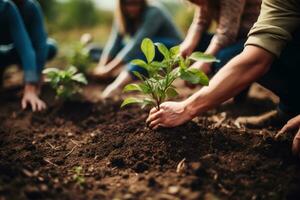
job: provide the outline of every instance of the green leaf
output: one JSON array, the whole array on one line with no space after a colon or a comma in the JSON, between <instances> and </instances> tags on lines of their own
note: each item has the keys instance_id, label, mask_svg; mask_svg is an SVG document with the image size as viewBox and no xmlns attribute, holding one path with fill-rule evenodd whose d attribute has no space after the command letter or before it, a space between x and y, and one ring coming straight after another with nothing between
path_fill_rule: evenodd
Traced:
<instances>
[{"instance_id":1,"label":"green leaf","mask_svg":"<svg viewBox=\"0 0 300 200\"><path fill-rule=\"evenodd\" d=\"M173 98L177 96L178 96L178 92L172 87L169 87L166 91L166 96L167 94L168 98Z\"/></svg>"},{"instance_id":2,"label":"green leaf","mask_svg":"<svg viewBox=\"0 0 300 200\"><path fill-rule=\"evenodd\" d=\"M220 62L217 58L211 55L200 52L194 52L189 58L189 59L197 61L202 61L207 63L216 62Z\"/></svg>"},{"instance_id":3,"label":"green leaf","mask_svg":"<svg viewBox=\"0 0 300 200\"><path fill-rule=\"evenodd\" d=\"M144 79L143 75L142 75L137 71L133 71L132 73L139 79L142 81L144 81Z\"/></svg>"},{"instance_id":4,"label":"green leaf","mask_svg":"<svg viewBox=\"0 0 300 200\"><path fill-rule=\"evenodd\" d=\"M175 56L179 55L180 51L180 46L175 46L171 48L170 51L172 57L177 57Z\"/></svg>"},{"instance_id":5,"label":"green leaf","mask_svg":"<svg viewBox=\"0 0 300 200\"><path fill-rule=\"evenodd\" d=\"M170 76L169 76L171 80L172 81L176 80L180 75L180 68L178 67L174 69L170 72Z\"/></svg>"},{"instance_id":6,"label":"green leaf","mask_svg":"<svg viewBox=\"0 0 300 200\"><path fill-rule=\"evenodd\" d=\"M130 104L142 104L143 102L143 100L137 98L131 97L127 98L123 101L123 102L121 106L121 108Z\"/></svg>"},{"instance_id":7,"label":"green leaf","mask_svg":"<svg viewBox=\"0 0 300 200\"><path fill-rule=\"evenodd\" d=\"M146 97L143 101L141 108L143 109L147 106L149 105L154 106L156 105L154 101L154 100L147 98Z\"/></svg>"},{"instance_id":8,"label":"green leaf","mask_svg":"<svg viewBox=\"0 0 300 200\"><path fill-rule=\"evenodd\" d=\"M206 86L209 84L209 80L205 73L199 70L192 68L193 69L181 70L180 71L180 76L182 79L187 81L193 84L200 84Z\"/></svg>"},{"instance_id":9,"label":"green leaf","mask_svg":"<svg viewBox=\"0 0 300 200\"><path fill-rule=\"evenodd\" d=\"M160 69L164 68L164 64L161 62L154 61L149 65L156 70L160 70Z\"/></svg>"},{"instance_id":10,"label":"green leaf","mask_svg":"<svg viewBox=\"0 0 300 200\"><path fill-rule=\"evenodd\" d=\"M55 68L47 68L45 69L44 69L42 73L45 74L54 73L58 73L59 71L59 69Z\"/></svg>"},{"instance_id":11,"label":"green leaf","mask_svg":"<svg viewBox=\"0 0 300 200\"><path fill-rule=\"evenodd\" d=\"M180 69L186 70L189 66L187 64L184 58L180 56L179 59L179 63Z\"/></svg>"},{"instance_id":12,"label":"green leaf","mask_svg":"<svg viewBox=\"0 0 300 200\"><path fill-rule=\"evenodd\" d=\"M202 71L194 68L190 68L192 69L187 70L192 73L199 78L198 84L200 84L204 86L208 86L209 84L209 79L206 74Z\"/></svg>"},{"instance_id":13,"label":"green leaf","mask_svg":"<svg viewBox=\"0 0 300 200\"><path fill-rule=\"evenodd\" d=\"M155 56L155 47L153 43L149 38L145 38L142 42L141 47L142 51L144 54L146 58L148 63L151 63L153 60Z\"/></svg>"},{"instance_id":14,"label":"green leaf","mask_svg":"<svg viewBox=\"0 0 300 200\"><path fill-rule=\"evenodd\" d=\"M163 55L165 59L170 59L170 53L168 49L164 44L160 43L155 43L155 44L158 48L159 52Z\"/></svg>"},{"instance_id":15,"label":"green leaf","mask_svg":"<svg viewBox=\"0 0 300 200\"><path fill-rule=\"evenodd\" d=\"M86 85L88 84L87 80L83 74L81 73L79 73L77 74L73 76L72 75L72 80L74 80L75 81L83 84Z\"/></svg>"},{"instance_id":16,"label":"green leaf","mask_svg":"<svg viewBox=\"0 0 300 200\"><path fill-rule=\"evenodd\" d=\"M146 69L148 69L148 65L144 60L138 59L134 59L136 60L132 60L131 63L132 65L136 65L142 67Z\"/></svg>"},{"instance_id":17,"label":"green leaf","mask_svg":"<svg viewBox=\"0 0 300 200\"><path fill-rule=\"evenodd\" d=\"M66 72L70 74L70 75L74 75L78 70L75 66L70 66L67 70Z\"/></svg>"},{"instance_id":18,"label":"green leaf","mask_svg":"<svg viewBox=\"0 0 300 200\"><path fill-rule=\"evenodd\" d=\"M123 90L123 92L136 91L138 91L143 92L142 88L137 84L129 84L125 86Z\"/></svg>"}]
</instances>

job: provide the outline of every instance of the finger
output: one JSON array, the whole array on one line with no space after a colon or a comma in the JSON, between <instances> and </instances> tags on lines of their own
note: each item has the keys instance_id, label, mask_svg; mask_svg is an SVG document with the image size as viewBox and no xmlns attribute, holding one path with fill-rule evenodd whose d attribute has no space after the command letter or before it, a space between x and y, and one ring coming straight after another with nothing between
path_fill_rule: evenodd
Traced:
<instances>
[{"instance_id":1,"label":"finger","mask_svg":"<svg viewBox=\"0 0 300 200\"><path fill-rule=\"evenodd\" d=\"M43 109L43 105L42 101L38 101L37 104L37 110L40 111Z\"/></svg>"},{"instance_id":2,"label":"finger","mask_svg":"<svg viewBox=\"0 0 300 200\"><path fill-rule=\"evenodd\" d=\"M291 123L287 123L279 132L282 134L287 132L295 128L293 124Z\"/></svg>"},{"instance_id":3,"label":"finger","mask_svg":"<svg viewBox=\"0 0 300 200\"><path fill-rule=\"evenodd\" d=\"M293 140L292 149L293 154L295 155L299 155L300 151L300 129L299 129Z\"/></svg>"},{"instance_id":4,"label":"finger","mask_svg":"<svg viewBox=\"0 0 300 200\"><path fill-rule=\"evenodd\" d=\"M146 123L150 123L155 120L161 117L163 112L162 110L159 111L153 114L150 114L146 121Z\"/></svg>"},{"instance_id":5,"label":"finger","mask_svg":"<svg viewBox=\"0 0 300 200\"><path fill-rule=\"evenodd\" d=\"M155 112L160 111L155 107L150 110L150 114L154 114Z\"/></svg>"},{"instance_id":6,"label":"finger","mask_svg":"<svg viewBox=\"0 0 300 200\"><path fill-rule=\"evenodd\" d=\"M159 119L161 118L157 119L153 121L152 120L150 124L149 125L150 130L151 129L155 127L159 124L161 123L161 119Z\"/></svg>"},{"instance_id":7,"label":"finger","mask_svg":"<svg viewBox=\"0 0 300 200\"><path fill-rule=\"evenodd\" d=\"M277 134L275 137L275 139L277 139L288 132L288 131L294 129L295 128L293 122L292 124L290 120Z\"/></svg>"},{"instance_id":8,"label":"finger","mask_svg":"<svg viewBox=\"0 0 300 200\"><path fill-rule=\"evenodd\" d=\"M166 127L164 124L160 123L158 124L152 128L152 130L156 130L162 127Z\"/></svg>"},{"instance_id":9,"label":"finger","mask_svg":"<svg viewBox=\"0 0 300 200\"><path fill-rule=\"evenodd\" d=\"M32 101L30 102L32 109L32 111L35 112L37 107L36 104L36 102Z\"/></svg>"},{"instance_id":10,"label":"finger","mask_svg":"<svg viewBox=\"0 0 300 200\"><path fill-rule=\"evenodd\" d=\"M21 105L22 103L22 108L24 111L27 107L27 103L26 99L22 99Z\"/></svg>"},{"instance_id":11,"label":"finger","mask_svg":"<svg viewBox=\"0 0 300 200\"><path fill-rule=\"evenodd\" d=\"M275 139L277 139L287 133L286 132L287 129L285 125L275 136Z\"/></svg>"},{"instance_id":12,"label":"finger","mask_svg":"<svg viewBox=\"0 0 300 200\"><path fill-rule=\"evenodd\" d=\"M46 103L42 101L42 110L45 110L47 107Z\"/></svg>"},{"instance_id":13,"label":"finger","mask_svg":"<svg viewBox=\"0 0 300 200\"><path fill-rule=\"evenodd\" d=\"M46 104L42 101L40 99L39 104L39 111L43 111L42 110L46 109Z\"/></svg>"}]
</instances>

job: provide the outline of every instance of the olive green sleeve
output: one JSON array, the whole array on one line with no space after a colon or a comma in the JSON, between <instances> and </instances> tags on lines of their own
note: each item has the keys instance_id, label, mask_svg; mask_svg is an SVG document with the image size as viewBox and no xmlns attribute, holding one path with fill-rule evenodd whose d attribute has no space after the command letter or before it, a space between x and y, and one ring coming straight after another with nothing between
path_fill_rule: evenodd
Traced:
<instances>
[{"instance_id":1,"label":"olive green sleeve","mask_svg":"<svg viewBox=\"0 0 300 200\"><path fill-rule=\"evenodd\" d=\"M296 0L263 0L260 16L249 33L249 37L245 45L254 45L265 49L278 57L280 56L281 52L286 45L288 41L292 40L292 36L295 30L299 27L300 21L300 2Z\"/></svg>"}]
</instances>

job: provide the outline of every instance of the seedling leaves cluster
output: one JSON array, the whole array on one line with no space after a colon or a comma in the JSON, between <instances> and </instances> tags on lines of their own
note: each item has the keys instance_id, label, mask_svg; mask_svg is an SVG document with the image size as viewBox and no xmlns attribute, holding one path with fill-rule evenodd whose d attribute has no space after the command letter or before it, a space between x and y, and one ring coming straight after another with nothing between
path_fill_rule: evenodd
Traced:
<instances>
[{"instance_id":1,"label":"seedling leaves cluster","mask_svg":"<svg viewBox=\"0 0 300 200\"><path fill-rule=\"evenodd\" d=\"M69 60L70 65L74 66L80 71L78 72L87 73L91 66L91 60L89 54L87 50L82 44L78 43L79 44L75 44L70 53L68 57L68 62Z\"/></svg>"},{"instance_id":2,"label":"seedling leaves cluster","mask_svg":"<svg viewBox=\"0 0 300 200\"><path fill-rule=\"evenodd\" d=\"M129 92L134 91L142 93L145 97L140 98L134 97L130 97L125 99L122 104L121 107L131 104L137 103L144 107L148 105L154 106L160 109L160 104L169 98L173 98L177 96L178 92L173 84L175 80L179 78L193 84L200 84L206 87L209 83L209 80L205 73L194 68L189 68L193 61L212 62L220 62L215 57L201 52L194 52L191 56L184 58L179 55L179 46L176 46L169 49L162 43L154 43L149 38L145 38L142 42L141 49L146 58L146 61L139 59L134 60L130 63L139 66L146 70L148 75L146 76L136 71L132 73L140 80L140 83L135 83L125 86L124 92ZM164 58L161 62L155 61L155 49L157 48Z\"/></svg>"},{"instance_id":3,"label":"seedling leaves cluster","mask_svg":"<svg viewBox=\"0 0 300 200\"><path fill-rule=\"evenodd\" d=\"M56 68L48 68L42 71L46 78L45 81L49 83L54 90L55 88L56 94L56 96L61 99L69 99L74 95L80 92L80 86L88 84L87 83L87 81L85 77L82 73L78 73L78 69L74 66L70 66L69 68L65 70L61 70Z\"/></svg>"}]
</instances>

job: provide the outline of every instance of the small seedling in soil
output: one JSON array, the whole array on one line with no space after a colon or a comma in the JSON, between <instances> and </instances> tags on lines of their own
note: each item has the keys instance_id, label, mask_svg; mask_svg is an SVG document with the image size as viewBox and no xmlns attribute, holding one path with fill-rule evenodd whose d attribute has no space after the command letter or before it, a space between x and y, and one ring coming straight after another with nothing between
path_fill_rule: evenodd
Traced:
<instances>
[{"instance_id":1,"label":"small seedling in soil","mask_svg":"<svg viewBox=\"0 0 300 200\"><path fill-rule=\"evenodd\" d=\"M42 71L45 76L45 81L49 83L50 83L51 87L56 91L56 97L63 100L70 99L76 94L80 92L81 90L81 86L87 84L87 81L85 77L82 73L78 73L78 69L73 66L70 66L69 68L65 70L61 70L56 68L48 68Z\"/></svg>"},{"instance_id":2,"label":"small seedling in soil","mask_svg":"<svg viewBox=\"0 0 300 200\"><path fill-rule=\"evenodd\" d=\"M68 57L68 62L69 60L70 65L75 66L78 70L78 71L86 74L90 68L92 63L90 58L88 52L81 43L77 43L79 44L75 44L70 53Z\"/></svg>"},{"instance_id":3,"label":"small seedling in soil","mask_svg":"<svg viewBox=\"0 0 300 200\"><path fill-rule=\"evenodd\" d=\"M148 76L144 76L138 72L134 72L134 75L142 82L137 84L130 84L124 87L124 92L135 91L142 93L144 96L141 98L130 97L125 99L122 104L121 107L131 104L137 103L144 107L148 105L155 106L159 111L160 107L160 104L168 98L176 97L178 93L173 83L177 79L181 79L193 84L200 84L206 86L209 84L209 80L205 73L195 68L189 68L193 62L197 61L208 62L218 62L218 60L213 56L199 52L193 52L190 57L184 58L179 55L179 46L176 46L169 49L162 43L154 43L149 39L147 38L142 41L141 49L146 58L146 61L138 59L132 61L131 63L139 66L147 70ZM154 61L155 55L155 48L157 48L164 58L161 62Z\"/></svg>"},{"instance_id":4,"label":"small seedling in soil","mask_svg":"<svg viewBox=\"0 0 300 200\"><path fill-rule=\"evenodd\" d=\"M83 172L83 168L80 166L76 166L78 167L74 167L73 172L74 172L73 179L76 183L77 184L81 186L83 186L85 184L85 180Z\"/></svg>"}]
</instances>

